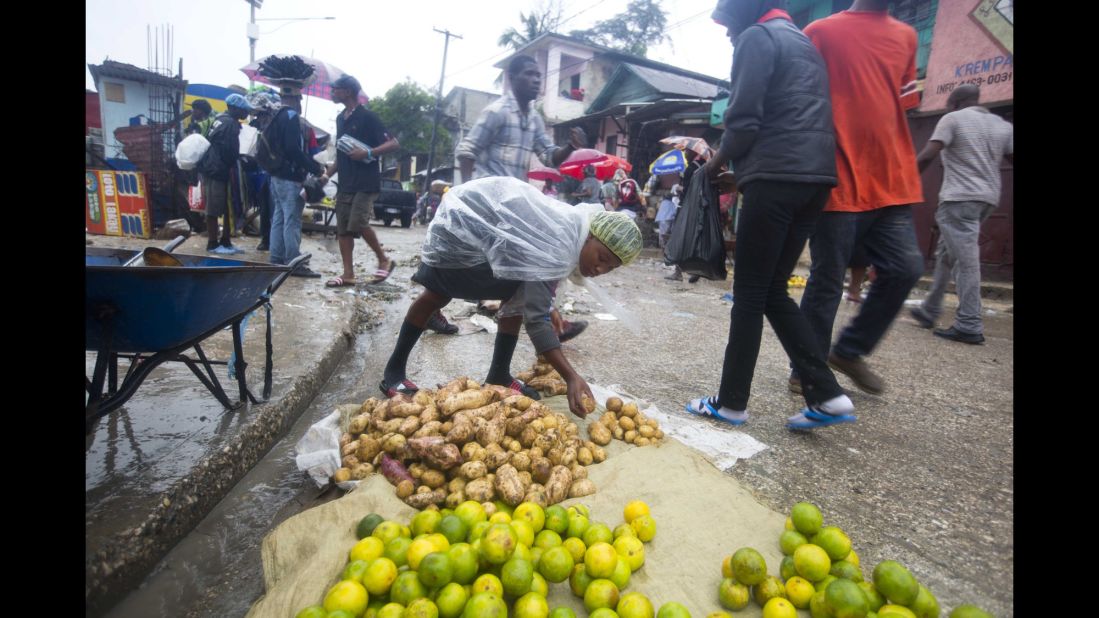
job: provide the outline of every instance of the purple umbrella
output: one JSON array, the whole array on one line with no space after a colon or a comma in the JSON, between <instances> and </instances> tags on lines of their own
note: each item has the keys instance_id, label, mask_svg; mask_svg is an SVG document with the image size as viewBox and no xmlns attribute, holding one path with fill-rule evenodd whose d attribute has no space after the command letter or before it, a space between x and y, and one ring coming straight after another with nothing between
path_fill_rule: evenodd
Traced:
<instances>
[{"instance_id":1,"label":"purple umbrella","mask_svg":"<svg viewBox=\"0 0 1099 618\"><path fill-rule=\"evenodd\" d=\"M298 55L303 61L313 67L315 71L309 82L302 90L302 94L319 97L331 101L332 97L330 84L344 74L342 70L332 64L319 60ZM239 69L251 80L268 84L275 85L272 81L259 73L259 66L266 58ZM366 94L360 90L359 97L359 103L366 104L369 100Z\"/></svg>"}]
</instances>

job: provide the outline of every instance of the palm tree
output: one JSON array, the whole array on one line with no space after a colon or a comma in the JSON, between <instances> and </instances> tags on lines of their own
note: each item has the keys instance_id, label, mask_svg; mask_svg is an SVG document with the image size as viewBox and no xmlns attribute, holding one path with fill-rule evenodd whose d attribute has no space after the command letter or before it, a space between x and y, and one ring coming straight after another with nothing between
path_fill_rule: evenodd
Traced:
<instances>
[{"instance_id":1,"label":"palm tree","mask_svg":"<svg viewBox=\"0 0 1099 618\"><path fill-rule=\"evenodd\" d=\"M520 12L520 21L522 25L523 33L513 27L509 28L501 34L498 40L498 45L502 47L510 47L515 50L520 49L541 35L553 32L559 23L561 15L560 3L556 2L544 7L537 7L528 15Z\"/></svg>"}]
</instances>

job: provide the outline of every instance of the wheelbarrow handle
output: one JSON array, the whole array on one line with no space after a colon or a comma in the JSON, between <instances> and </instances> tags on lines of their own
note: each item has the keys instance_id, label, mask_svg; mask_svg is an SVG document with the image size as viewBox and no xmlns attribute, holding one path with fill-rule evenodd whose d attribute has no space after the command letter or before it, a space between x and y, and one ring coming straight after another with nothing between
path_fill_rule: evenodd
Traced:
<instances>
[{"instance_id":1,"label":"wheelbarrow handle","mask_svg":"<svg viewBox=\"0 0 1099 618\"><path fill-rule=\"evenodd\" d=\"M164 251L170 253L180 246L187 238L181 234L174 239L162 248Z\"/></svg>"},{"instance_id":2,"label":"wheelbarrow handle","mask_svg":"<svg viewBox=\"0 0 1099 618\"><path fill-rule=\"evenodd\" d=\"M287 266L287 270L279 274L276 278L270 285L267 292L268 295L273 295L277 289L281 286L294 270L302 264L311 258L311 253L305 253L298 256Z\"/></svg>"}]
</instances>

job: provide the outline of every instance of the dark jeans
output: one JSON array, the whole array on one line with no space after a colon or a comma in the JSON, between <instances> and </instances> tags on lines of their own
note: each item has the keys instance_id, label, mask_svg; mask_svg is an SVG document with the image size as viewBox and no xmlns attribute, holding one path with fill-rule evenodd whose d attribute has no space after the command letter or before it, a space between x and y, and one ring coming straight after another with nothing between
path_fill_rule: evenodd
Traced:
<instances>
[{"instance_id":1,"label":"dark jeans","mask_svg":"<svg viewBox=\"0 0 1099 618\"><path fill-rule=\"evenodd\" d=\"M924 259L918 247L913 223L911 205L898 205L862 212L823 212L810 240L811 272L801 303L801 309L812 327L819 350L827 356L830 350L842 358L855 359L870 353L886 333L923 271ZM834 347L830 346L832 329L843 291L844 276L855 247L863 247L877 274L867 296L855 318L841 333ZM795 372L801 374L795 363Z\"/></svg>"},{"instance_id":2,"label":"dark jeans","mask_svg":"<svg viewBox=\"0 0 1099 618\"><path fill-rule=\"evenodd\" d=\"M271 221L272 213L270 192L268 186L270 180L265 178L264 182L256 192L255 197L259 212L260 220L261 244L265 246L270 246Z\"/></svg>"},{"instance_id":3,"label":"dark jeans","mask_svg":"<svg viewBox=\"0 0 1099 618\"><path fill-rule=\"evenodd\" d=\"M757 180L742 187L743 205L739 222L733 285L734 302L718 400L720 404L738 411L746 409L762 334L763 316L767 317L784 349L802 376L803 394L808 405L818 404L843 393L820 351L815 344L811 327L787 291L788 280L832 189L828 185Z\"/></svg>"}]
</instances>

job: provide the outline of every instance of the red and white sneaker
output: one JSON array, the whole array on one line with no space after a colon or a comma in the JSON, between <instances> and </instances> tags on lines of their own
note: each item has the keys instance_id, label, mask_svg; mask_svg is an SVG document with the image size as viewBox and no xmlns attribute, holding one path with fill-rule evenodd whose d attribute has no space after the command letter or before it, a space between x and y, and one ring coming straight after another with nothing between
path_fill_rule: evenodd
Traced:
<instances>
[{"instance_id":1,"label":"red and white sneaker","mask_svg":"<svg viewBox=\"0 0 1099 618\"><path fill-rule=\"evenodd\" d=\"M384 380L379 384L379 388L386 397L391 398L401 394L410 395L414 395L420 388L408 379L404 379L399 383L387 386Z\"/></svg>"}]
</instances>

